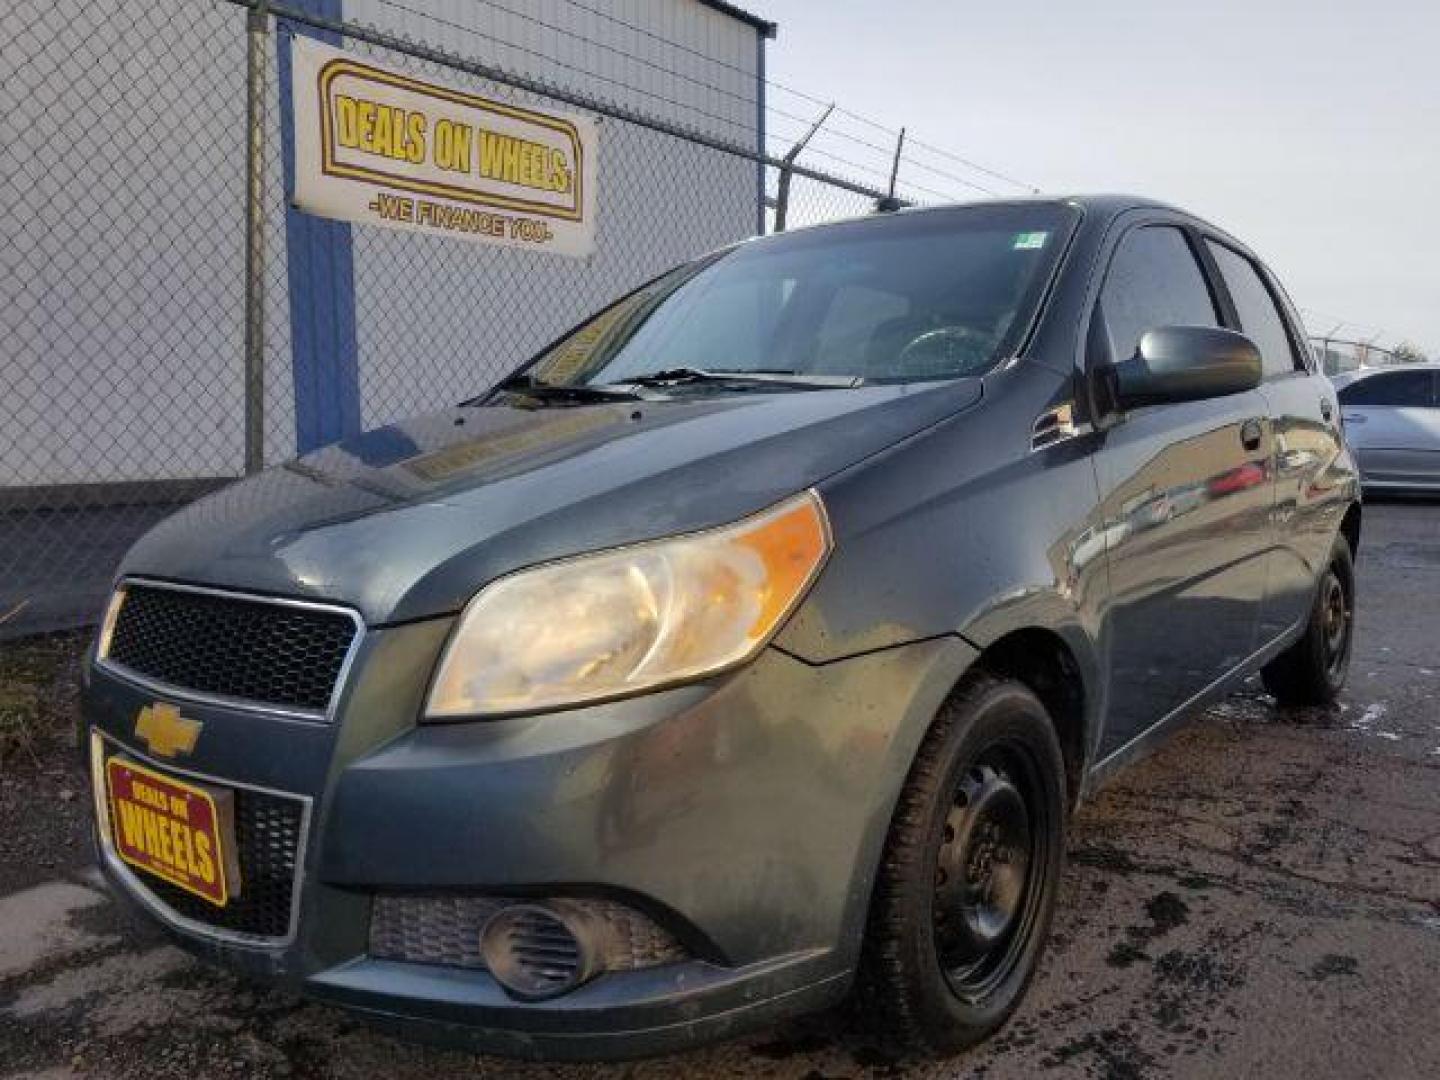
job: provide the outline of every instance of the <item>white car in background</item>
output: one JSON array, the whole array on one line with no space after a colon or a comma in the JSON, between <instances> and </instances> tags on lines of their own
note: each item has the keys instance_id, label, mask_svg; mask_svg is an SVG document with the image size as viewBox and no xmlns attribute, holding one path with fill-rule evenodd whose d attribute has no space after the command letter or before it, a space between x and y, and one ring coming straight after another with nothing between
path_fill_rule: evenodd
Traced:
<instances>
[{"instance_id":1,"label":"white car in background","mask_svg":"<svg viewBox=\"0 0 1440 1080\"><path fill-rule=\"evenodd\" d=\"M1340 374L1332 380L1337 388L1347 440L1359 464L1362 483L1367 490L1403 490L1440 492L1440 363L1415 363L1400 366L1368 369Z\"/></svg>"}]
</instances>

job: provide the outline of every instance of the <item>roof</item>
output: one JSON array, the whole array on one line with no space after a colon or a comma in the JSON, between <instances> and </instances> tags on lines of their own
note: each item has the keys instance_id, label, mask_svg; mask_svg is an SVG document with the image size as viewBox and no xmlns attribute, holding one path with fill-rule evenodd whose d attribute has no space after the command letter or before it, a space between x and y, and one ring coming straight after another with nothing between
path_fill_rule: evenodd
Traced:
<instances>
[{"instance_id":1,"label":"roof","mask_svg":"<svg viewBox=\"0 0 1440 1080\"><path fill-rule=\"evenodd\" d=\"M1221 228L1180 207L1148 197L1131 195L1103 194L1068 195L1034 194L902 207L896 211L883 213L874 211L804 226L806 231L851 225L860 222L882 222L889 218L939 214L972 208L989 208L1023 205L1069 206L1083 211L1087 219L1101 227L1125 213L1138 210L1157 210L1180 215L1204 226L1243 252L1253 254L1245 244ZM753 242L766 241L780 234L752 238Z\"/></svg>"},{"instance_id":2,"label":"roof","mask_svg":"<svg viewBox=\"0 0 1440 1080\"><path fill-rule=\"evenodd\" d=\"M777 24L763 19L734 5L723 0L697 0L700 4L755 27L764 38L776 38Z\"/></svg>"},{"instance_id":3,"label":"roof","mask_svg":"<svg viewBox=\"0 0 1440 1080\"><path fill-rule=\"evenodd\" d=\"M1072 205L1103 214L1116 214L1135 209L1157 209L1175 212L1191 217L1196 216L1177 206L1149 197L1133 195L1104 193L1088 194L1059 194L1035 193L988 198L976 198L951 202L906 206L899 212L908 214L947 210L959 207L1028 204Z\"/></svg>"},{"instance_id":4,"label":"roof","mask_svg":"<svg viewBox=\"0 0 1440 1080\"><path fill-rule=\"evenodd\" d=\"M1180 206L1150 197L1115 193L1075 194L1037 194L978 199L961 202L904 207L900 212L906 214L924 213L966 206L988 206L1012 204L1061 204L1077 207L1098 220L1109 220L1129 211L1142 210L1157 210L1180 215L1206 227L1221 236L1238 249L1259 258L1245 243L1221 227Z\"/></svg>"}]
</instances>

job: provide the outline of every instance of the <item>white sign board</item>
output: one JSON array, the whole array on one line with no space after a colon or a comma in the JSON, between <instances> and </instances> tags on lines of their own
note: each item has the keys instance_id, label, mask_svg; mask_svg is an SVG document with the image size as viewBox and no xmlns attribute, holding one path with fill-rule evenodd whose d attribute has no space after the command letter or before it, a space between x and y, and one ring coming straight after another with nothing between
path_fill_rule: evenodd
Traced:
<instances>
[{"instance_id":1,"label":"white sign board","mask_svg":"<svg viewBox=\"0 0 1440 1080\"><path fill-rule=\"evenodd\" d=\"M580 257L594 250L596 126L590 119L514 106L423 80L299 36L292 42L296 206L321 216Z\"/></svg>"}]
</instances>

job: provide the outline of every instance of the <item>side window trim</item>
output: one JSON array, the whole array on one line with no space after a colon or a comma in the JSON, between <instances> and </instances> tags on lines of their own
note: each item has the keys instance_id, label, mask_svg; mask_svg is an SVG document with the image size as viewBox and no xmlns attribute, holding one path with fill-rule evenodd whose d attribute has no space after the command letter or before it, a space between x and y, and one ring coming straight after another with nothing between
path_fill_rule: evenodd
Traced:
<instances>
[{"instance_id":1,"label":"side window trim","mask_svg":"<svg viewBox=\"0 0 1440 1080\"><path fill-rule=\"evenodd\" d=\"M1209 236L1190 222L1182 222L1180 227L1185 236L1210 291L1217 318L1222 327L1233 330L1239 327L1238 311L1223 276L1208 247Z\"/></svg>"},{"instance_id":2,"label":"side window trim","mask_svg":"<svg viewBox=\"0 0 1440 1080\"><path fill-rule=\"evenodd\" d=\"M1210 244L1219 242L1219 238L1211 231L1191 228L1192 242L1216 300L1223 328L1242 333L1238 310L1223 274L1210 248Z\"/></svg>"},{"instance_id":3,"label":"side window trim","mask_svg":"<svg viewBox=\"0 0 1440 1080\"><path fill-rule=\"evenodd\" d=\"M1255 263L1262 279L1274 297L1283 322L1291 338L1292 348L1297 365L1296 370L1311 375L1318 374L1319 370L1306 328L1292 299L1283 285L1266 265L1256 259Z\"/></svg>"},{"instance_id":4,"label":"side window trim","mask_svg":"<svg viewBox=\"0 0 1440 1080\"><path fill-rule=\"evenodd\" d=\"M1210 244L1223 248L1249 265L1259 279L1275 309L1290 346L1292 367L1289 371L1265 373L1261 382L1271 382L1294 377L1299 374L1312 374L1311 367L1305 358L1309 349L1308 340L1298 336L1290 315L1289 306L1266 267L1258 259L1242 250L1226 238L1207 230L1197 234L1198 245L1202 250L1201 260L1208 276L1213 278L1213 287L1224 296L1224 324L1226 328L1245 334L1237 308L1223 273L1210 250Z\"/></svg>"}]
</instances>

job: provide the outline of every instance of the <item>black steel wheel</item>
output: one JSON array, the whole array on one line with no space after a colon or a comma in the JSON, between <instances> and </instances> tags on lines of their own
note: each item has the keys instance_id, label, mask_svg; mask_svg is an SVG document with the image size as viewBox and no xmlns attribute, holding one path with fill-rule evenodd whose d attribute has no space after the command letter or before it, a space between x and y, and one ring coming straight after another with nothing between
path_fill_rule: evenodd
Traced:
<instances>
[{"instance_id":1,"label":"black steel wheel","mask_svg":"<svg viewBox=\"0 0 1440 1080\"><path fill-rule=\"evenodd\" d=\"M1050 717L1034 693L1019 683L982 675L971 678L938 715L916 758L895 813L872 904L859 988L867 1016L881 1037L909 1051L942 1056L978 1042L997 1029L1018 1004L1036 968L1049 927L1062 864L1066 801L1063 759Z\"/></svg>"},{"instance_id":2,"label":"black steel wheel","mask_svg":"<svg viewBox=\"0 0 1440 1080\"><path fill-rule=\"evenodd\" d=\"M1032 827L1041 793L1035 766L1023 748L995 746L960 779L943 831L937 863L934 907L935 941L940 963L953 992L966 1000L981 1000L1006 974L1017 958L1016 945L1025 939L1026 921L1034 916L1038 890L1031 887L1031 870L1044 856L1035 849L1044 840Z\"/></svg>"},{"instance_id":3,"label":"black steel wheel","mask_svg":"<svg viewBox=\"0 0 1440 1080\"><path fill-rule=\"evenodd\" d=\"M1320 613L1323 636L1323 657L1329 682L1337 687L1343 684L1348 667L1353 629L1353 603L1346 583L1342 581L1333 564L1327 571L1320 585Z\"/></svg>"},{"instance_id":4,"label":"black steel wheel","mask_svg":"<svg viewBox=\"0 0 1440 1080\"><path fill-rule=\"evenodd\" d=\"M1352 649L1355 605L1355 582L1352 553L1347 540L1341 536L1336 539L1329 562L1317 585L1316 595L1304 634L1296 643L1269 663L1262 671L1262 682L1282 706L1320 706L1333 704L1346 682Z\"/></svg>"}]
</instances>

